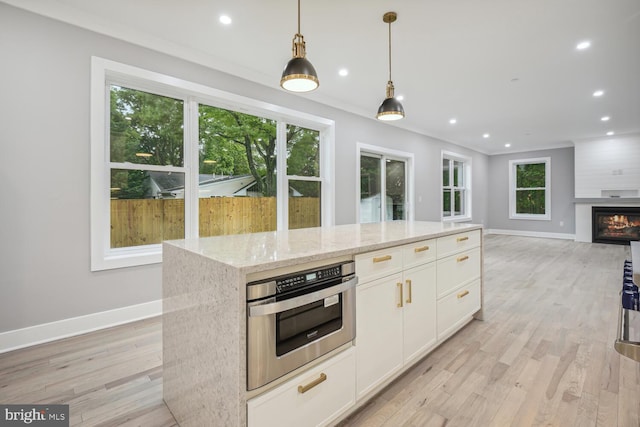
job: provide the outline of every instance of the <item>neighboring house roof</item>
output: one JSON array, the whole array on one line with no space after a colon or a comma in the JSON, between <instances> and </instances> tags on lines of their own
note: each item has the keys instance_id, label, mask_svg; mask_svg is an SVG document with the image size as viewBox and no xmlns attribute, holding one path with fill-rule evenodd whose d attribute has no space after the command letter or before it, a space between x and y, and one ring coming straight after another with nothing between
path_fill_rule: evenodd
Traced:
<instances>
[{"instance_id":1,"label":"neighboring house roof","mask_svg":"<svg viewBox=\"0 0 640 427\"><path fill-rule=\"evenodd\" d=\"M255 179L250 175L231 176L227 175L214 176L210 174L199 174L199 188L200 196L207 196L211 197L220 196L232 196L242 192L246 194L246 189L255 183ZM149 174L151 181L151 192L150 196L155 197L160 195L166 197L183 197L184 189L185 185L184 180L184 174L180 173L172 173L152 171Z\"/></svg>"}]
</instances>

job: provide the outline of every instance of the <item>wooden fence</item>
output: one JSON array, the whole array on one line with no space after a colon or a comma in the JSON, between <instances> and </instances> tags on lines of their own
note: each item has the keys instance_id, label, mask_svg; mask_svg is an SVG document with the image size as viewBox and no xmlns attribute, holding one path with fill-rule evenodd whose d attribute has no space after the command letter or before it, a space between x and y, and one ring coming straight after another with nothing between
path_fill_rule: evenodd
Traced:
<instances>
[{"instance_id":1,"label":"wooden fence","mask_svg":"<svg viewBox=\"0 0 640 427\"><path fill-rule=\"evenodd\" d=\"M164 240L179 239L184 238L184 199L111 199L111 247L115 248L159 243ZM276 197L217 197L199 199L199 233L201 237L269 231L276 230ZM289 229L312 227L320 225L320 198L295 197L289 199Z\"/></svg>"}]
</instances>

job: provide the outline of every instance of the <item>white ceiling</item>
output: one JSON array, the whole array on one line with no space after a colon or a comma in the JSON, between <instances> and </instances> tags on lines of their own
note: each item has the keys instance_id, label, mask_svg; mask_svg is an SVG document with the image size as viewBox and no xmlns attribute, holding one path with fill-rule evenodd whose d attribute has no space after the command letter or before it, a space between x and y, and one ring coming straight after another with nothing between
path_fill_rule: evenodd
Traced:
<instances>
[{"instance_id":1,"label":"white ceiling","mask_svg":"<svg viewBox=\"0 0 640 427\"><path fill-rule=\"evenodd\" d=\"M301 0L302 30L307 46L307 56L318 72L321 86L314 92L298 95L372 118L384 97L388 73L388 28L381 18L386 11L398 12L398 20L392 25L393 73L396 95L403 94L406 119L390 124L472 148L489 154L570 145L577 139L603 137L610 130L617 135L640 132L640 0L320 0ZM291 41L296 30L296 0L184 0L3 0L10 4L180 57L278 89L282 69L291 56ZM574 47L582 40L591 40L591 48L580 52ZM217 20L222 13L230 16L234 23L225 27ZM348 77L339 77L339 68L349 68ZM591 95L598 88L606 92L600 99ZM611 116L607 123L599 119L604 116ZM451 118L458 119L455 125L448 124Z\"/></svg>"}]
</instances>

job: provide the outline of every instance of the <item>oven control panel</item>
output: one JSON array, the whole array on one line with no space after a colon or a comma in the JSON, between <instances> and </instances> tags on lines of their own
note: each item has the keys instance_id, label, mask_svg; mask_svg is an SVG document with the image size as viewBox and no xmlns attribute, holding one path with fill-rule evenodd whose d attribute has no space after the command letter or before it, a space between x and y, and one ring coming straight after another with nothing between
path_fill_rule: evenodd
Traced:
<instances>
[{"instance_id":1,"label":"oven control panel","mask_svg":"<svg viewBox=\"0 0 640 427\"><path fill-rule=\"evenodd\" d=\"M286 292L298 288L306 286L310 284L335 278L342 276L342 265L337 265L331 267L315 270L303 272L297 274L285 276L276 279L276 283L277 293Z\"/></svg>"}]
</instances>

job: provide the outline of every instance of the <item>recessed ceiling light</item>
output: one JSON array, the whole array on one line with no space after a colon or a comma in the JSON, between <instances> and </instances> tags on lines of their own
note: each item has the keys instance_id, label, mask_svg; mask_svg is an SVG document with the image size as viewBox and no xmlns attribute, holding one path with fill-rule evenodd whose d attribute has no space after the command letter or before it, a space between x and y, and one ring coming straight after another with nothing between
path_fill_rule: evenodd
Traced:
<instances>
[{"instance_id":1,"label":"recessed ceiling light","mask_svg":"<svg viewBox=\"0 0 640 427\"><path fill-rule=\"evenodd\" d=\"M225 25L229 25L232 23L232 19L227 15L220 15L219 20L219 22Z\"/></svg>"},{"instance_id":2,"label":"recessed ceiling light","mask_svg":"<svg viewBox=\"0 0 640 427\"><path fill-rule=\"evenodd\" d=\"M485 139L490 137L490 134L488 133L486 133L482 135Z\"/></svg>"},{"instance_id":3,"label":"recessed ceiling light","mask_svg":"<svg viewBox=\"0 0 640 427\"><path fill-rule=\"evenodd\" d=\"M596 90L593 94L594 97L601 97L604 93L604 91L602 90Z\"/></svg>"},{"instance_id":4,"label":"recessed ceiling light","mask_svg":"<svg viewBox=\"0 0 640 427\"><path fill-rule=\"evenodd\" d=\"M510 143L506 143L505 146L507 148L508 148L512 145Z\"/></svg>"},{"instance_id":5,"label":"recessed ceiling light","mask_svg":"<svg viewBox=\"0 0 640 427\"><path fill-rule=\"evenodd\" d=\"M605 134L608 136L611 136L615 134L615 132L613 131L609 131Z\"/></svg>"},{"instance_id":6,"label":"recessed ceiling light","mask_svg":"<svg viewBox=\"0 0 640 427\"><path fill-rule=\"evenodd\" d=\"M576 45L576 49L580 50L584 50L590 47L591 44L590 41L582 41Z\"/></svg>"},{"instance_id":7,"label":"recessed ceiling light","mask_svg":"<svg viewBox=\"0 0 640 427\"><path fill-rule=\"evenodd\" d=\"M404 96L403 95L400 95L396 96L396 98L399 102L400 101L404 100Z\"/></svg>"},{"instance_id":8,"label":"recessed ceiling light","mask_svg":"<svg viewBox=\"0 0 640 427\"><path fill-rule=\"evenodd\" d=\"M608 116L603 116L602 118L601 116L601 121L605 121L605 122L610 120L610 117Z\"/></svg>"},{"instance_id":9,"label":"recessed ceiling light","mask_svg":"<svg viewBox=\"0 0 640 427\"><path fill-rule=\"evenodd\" d=\"M343 68L338 71L338 73L339 75L345 77L343 76L347 76L349 73L348 69L344 68Z\"/></svg>"},{"instance_id":10,"label":"recessed ceiling light","mask_svg":"<svg viewBox=\"0 0 640 427\"><path fill-rule=\"evenodd\" d=\"M455 124L457 123L457 119L455 118L451 118L449 121L450 124Z\"/></svg>"}]
</instances>

